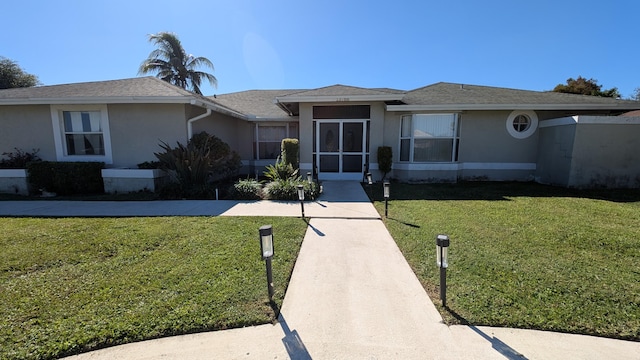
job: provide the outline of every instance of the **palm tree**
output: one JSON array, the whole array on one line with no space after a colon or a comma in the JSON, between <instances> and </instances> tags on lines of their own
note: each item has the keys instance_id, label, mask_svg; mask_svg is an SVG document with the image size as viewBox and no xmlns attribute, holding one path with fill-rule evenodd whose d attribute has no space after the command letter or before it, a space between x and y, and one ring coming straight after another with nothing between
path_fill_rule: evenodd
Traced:
<instances>
[{"instance_id":1,"label":"palm tree","mask_svg":"<svg viewBox=\"0 0 640 360\"><path fill-rule=\"evenodd\" d=\"M138 73L140 75L153 72L157 72L156 77L200 95L203 95L200 89L201 81L204 79L208 80L211 85L217 86L217 79L211 74L196 70L197 67L204 66L213 69L213 65L211 61L204 57L195 57L191 54L187 54L182 46L180 41L174 33L166 32L159 32L161 33L149 35L149 41L158 46L158 48L150 53L148 57L140 66Z\"/></svg>"}]
</instances>

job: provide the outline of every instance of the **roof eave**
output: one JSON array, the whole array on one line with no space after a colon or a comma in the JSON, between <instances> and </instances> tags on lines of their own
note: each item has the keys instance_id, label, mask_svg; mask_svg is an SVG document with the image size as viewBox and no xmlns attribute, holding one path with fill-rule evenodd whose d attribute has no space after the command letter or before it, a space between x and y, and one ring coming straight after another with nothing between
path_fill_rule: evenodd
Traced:
<instances>
[{"instance_id":1,"label":"roof eave","mask_svg":"<svg viewBox=\"0 0 640 360\"><path fill-rule=\"evenodd\" d=\"M631 110L640 109L640 103L636 105L634 104L448 104L426 105L386 105L386 111L437 111L474 110Z\"/></svg>"},{"instance_id":2,"label":"roof eave","mask_svg":"<svg viewBox=\"0 0 640 360\"><path fill-rule=\"evenodd\" d=\"M297 121L299 120L299 116L293 116L279 117L263 116L265 117L257 116L250 116L249 115L248 120L254 122L286 122Z\"/></svg>"},{"instance_id":3,"label":"roof eave","mask_svg":"<svg viewBox=\"0 0 640 360\"><path fill-rule=\"evenodd\" d=\"M187 97L179 96L175 97L75 97L53 98L24 98L0 99L0 105L24 105L73 104L119 104L142 103L181 103L183 104L190 103L192 99Z\"/></svg>"}]
</instances>

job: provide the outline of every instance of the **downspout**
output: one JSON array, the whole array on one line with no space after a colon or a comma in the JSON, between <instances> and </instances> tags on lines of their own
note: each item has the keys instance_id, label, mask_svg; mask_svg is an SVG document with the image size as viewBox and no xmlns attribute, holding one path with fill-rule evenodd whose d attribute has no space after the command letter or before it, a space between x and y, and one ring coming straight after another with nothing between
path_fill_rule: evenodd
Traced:
<instances>
[{"instance_id":1,"label":"downspout","mask_svg":"<svg viewBox=\"0 0 640 360\"><path fill-rule=\"evenodd\" d=\"M210 108L207 108L205 113L202 114L188 120L187 122L188 140L192 139L193 134L193 130L192 126L193 122L197 121L210 115L211 115L212 111Z\"/></svg>"},{"instance_id":2,"label":"downspout","mask_svg":"<svg viewBox=\"0 0 640 360\"><path fill-rule=\"evenodd\" d=\"M293 114L291 110L285 105L282 103L276 98L273 102L290 116L293 116Z\"/></svg>"}]
</instances>

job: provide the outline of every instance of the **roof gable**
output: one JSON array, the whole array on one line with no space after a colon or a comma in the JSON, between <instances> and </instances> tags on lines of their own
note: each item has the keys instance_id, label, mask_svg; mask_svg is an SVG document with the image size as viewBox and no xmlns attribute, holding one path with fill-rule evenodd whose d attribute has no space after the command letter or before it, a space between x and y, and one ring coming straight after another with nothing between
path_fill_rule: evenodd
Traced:
<instances>
[{"instance_id":1,"label":"roof gable","mask_svg":"<svg viewBox=\"0 0 640 360\"><path fill-rule=\"evenodd\" d=\"M283 99L289 98L306 97L339 96L381 96L393 94L395 95L404 93L404 91L389 89L373 89L356 87L337 84L335 85L310 90L306 90L282 96Z\"/></svg>"}]
</instances>

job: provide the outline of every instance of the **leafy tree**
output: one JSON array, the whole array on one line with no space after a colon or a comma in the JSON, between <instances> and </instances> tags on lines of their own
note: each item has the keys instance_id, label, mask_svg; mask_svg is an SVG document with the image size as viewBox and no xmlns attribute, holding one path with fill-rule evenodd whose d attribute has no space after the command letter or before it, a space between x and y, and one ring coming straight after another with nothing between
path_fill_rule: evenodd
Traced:
<instances>
[{"instance_id":1,"label":"leafy tree","mask_svg":"<svg viewBox=\"0 0 640 360\"><path fill-rule=\"evenodd\" d=\"M32 74L27 73L22 69L19 66L16 62L4 57L0 56L0 89L32 87L40 84L38 77Z\"/></svg>"},{"instance_id":2,"label":"leafy tree","mask_svg":"<svg viewBox=\"0 0 640 360\"><path fill-rule=\"evenodd\" d=\"M636 88L635 87L634 93L631 95L630 99L633 100L640 101L640 87Z\"/></svg>"},{"instance_id":3,"label":"leafy tree","mask_svg":"<svg viewBox=\"0 0 640 360\"><path fill-rule=\"evenodd\" d=\"M150 53L147 59L143 61L139 68L138 74L157 73L156 77L173 84L201 95L200 85L203 79L207 79L212 86L217 86L217 79L211 74L196 70L197 67L204 66L213 69L213 65L211 61L204 57L196 57L187 53L182 46L180 41L175 34L167 32L159 32L161 33L149 35L149 42L155 44L158 48Z\"/></svg>"},{"instance_id":4,"label":"leafy tree","mask_svg":"<svg viewBox=\"0 0 640 360\"><path fill-rule=\"evenodd\" d=\"M566 84L558 84L553 90L554 92L569 93L605 97L620 98L621 96L617 88L616 87L606 90L602 90L602 85L598 84L596 79L587 79L580 76L577 79L569 78Z\"/></svg>"}]
</instances>

